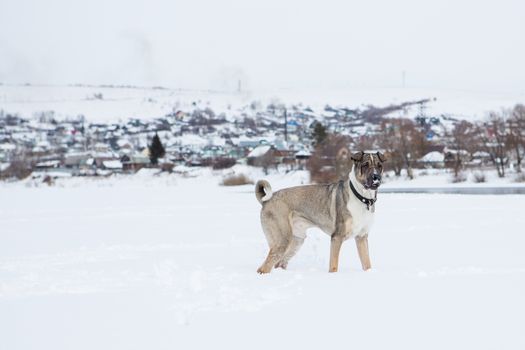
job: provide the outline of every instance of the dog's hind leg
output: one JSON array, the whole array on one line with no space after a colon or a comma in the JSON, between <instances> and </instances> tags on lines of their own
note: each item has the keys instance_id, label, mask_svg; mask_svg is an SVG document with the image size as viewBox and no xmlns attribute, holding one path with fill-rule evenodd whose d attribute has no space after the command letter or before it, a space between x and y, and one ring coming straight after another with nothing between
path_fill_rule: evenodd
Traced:
<instances>
[{"instance_id":1,"label":"dog's hind leg","mask_svg":"<svg viewBox=\"0 0 525 350\"><path fill-rule=\"evenodd\" d=\"M303 237L298 237L294 235L291 240L281 260L276 263L275 268L279 268L286 269L289 261L298 251L304 242L305 238Z\"/></svg>"},{"instance_id":2,"label":"dog's hind leg","mask_svg":"<svg viewBox=\"0 0 525 350\"><path fill-rule=\"evenodd\" d=\"M282 259L287 247L286 245L278 245L280 246L271 247L266 259L263 263L257 270L258 273L261 274L269 273L275 264Z\"/></svg>"},{"instance_id":3,"label":"dog's hind leg","mask_svg":"<svg viewBox=\"0 0 525 350\"><path fill-rule=\"evenodd\" d=\"M257 272L261 274L269 273L274 266L282 259L286 252L292 237L292 231L289 222L284 221L282 222L275 222L272 224L267 224L263 223L263 229L268 239L268 242L270 246L270 250L263 264L258 268Z\"/></svg>"},{"instance_id":4,"label":"dog's hind leg","mask_svg":"<svg viewBox=\"0 0 525 350\"><path fill-rule=\"evenodd\" d=\"M295 218L295 220L291 214L290 222L292 229L292 236L289 243L287 248L283 257L275 266L276 268L280 267L281 268L286 269L289 261L299 250L304 242L306 235L306 231L310 225L299 219Z\"/></svg>"}]
</instances>

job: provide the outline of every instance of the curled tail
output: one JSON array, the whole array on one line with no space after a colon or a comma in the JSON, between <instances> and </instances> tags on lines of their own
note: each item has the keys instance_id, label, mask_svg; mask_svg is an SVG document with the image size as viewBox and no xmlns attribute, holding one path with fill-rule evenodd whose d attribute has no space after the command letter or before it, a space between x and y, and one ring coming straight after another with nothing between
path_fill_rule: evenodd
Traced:
<instances>
[{"instance_id":1,"label":"curled tail","mask_svg":"<svg viewBox=\"0 0 525 350\"><path fill-rule=\"evenodd\" d=\"M260 180L256 183L255 188L255 194L258 201L262 204L271 198L273 194L272 189L268 181L264 180Z\"/></svg>"}]
</instances>

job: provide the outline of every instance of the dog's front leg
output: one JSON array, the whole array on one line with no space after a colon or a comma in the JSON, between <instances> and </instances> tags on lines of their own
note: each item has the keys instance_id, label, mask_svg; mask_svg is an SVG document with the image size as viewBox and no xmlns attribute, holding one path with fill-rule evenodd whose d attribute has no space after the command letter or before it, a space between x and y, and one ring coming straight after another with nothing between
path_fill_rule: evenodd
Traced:
<instances>
[{"instance_id":1,"label":"dog's front leg","mask_svg":"<svg viewBox=\"0 0 525 350\"><path fill-rule=\"evenodd\" d=\"M330 259L329 272L337 272L338 270L338 264L340 251L343 241L342 237L339 235L334 234L331 239L330 254Z\"/></svg>"},{"instance_id":2,"label":"dog's front leg","mask_svg":"<svg viewBox=\"0 0 525 350\"><path fill-rule=\"evenodd\" d=\"M368 244L368 235L364 235L366 236L356 236L356 238L355 238L359 256L362 265L362 269L365 271L371 268L371 264L370 260Z\"/></svg>"}]
</instances>

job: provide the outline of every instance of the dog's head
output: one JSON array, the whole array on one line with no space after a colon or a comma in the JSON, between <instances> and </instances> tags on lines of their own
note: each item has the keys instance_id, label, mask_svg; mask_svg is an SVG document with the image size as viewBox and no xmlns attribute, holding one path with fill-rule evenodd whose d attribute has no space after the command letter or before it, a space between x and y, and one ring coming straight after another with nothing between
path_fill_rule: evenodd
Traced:
<instances>
[{"instance_id":1,"label":"dog's head","mask_svg":"<svg viewBox=\"0 0 525 350\"><path fill-rule=\"evenodd\" d=\"M384 155L380 152L365 152L362 151L352 154L351 158L354 163L353 171L356 179L367 189L373 190L377 190L381 183L383 171L383 163L386 159Z\"/></svg>"}]
</instances>

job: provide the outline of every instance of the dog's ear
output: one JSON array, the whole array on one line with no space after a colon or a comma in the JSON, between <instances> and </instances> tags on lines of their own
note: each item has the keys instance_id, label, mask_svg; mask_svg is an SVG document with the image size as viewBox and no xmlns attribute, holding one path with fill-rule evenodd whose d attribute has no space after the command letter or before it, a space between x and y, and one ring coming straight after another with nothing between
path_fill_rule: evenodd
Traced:
<instances>
[{"instance_id":1,"label":"dog's ear","mask_svg":"<svg viewBox=\"0 0 525 350\"><path fill-rule=\"evenodd\" d=\"M360 162L363 158L364 152L362 151L355 153L352 154L351 159L357 162Z\"/></svg>"},{"instance_id":2,"label":"dog's ear","mask_svg":"<svg viewBox=\"0 0 525 350\"><path fill-rule=\"evenodd\" d=\"M382 153L378 151L377 154L378 157L381 162L385 162L386 160L386 158L383 153Z\"/></svg>"}]
</instances>

